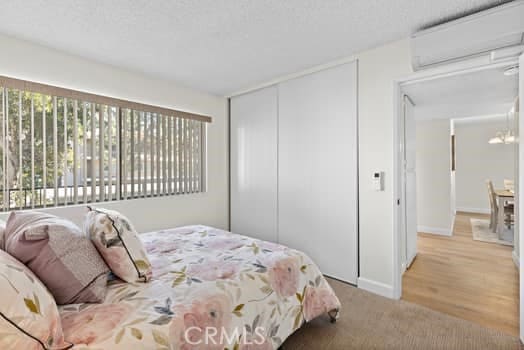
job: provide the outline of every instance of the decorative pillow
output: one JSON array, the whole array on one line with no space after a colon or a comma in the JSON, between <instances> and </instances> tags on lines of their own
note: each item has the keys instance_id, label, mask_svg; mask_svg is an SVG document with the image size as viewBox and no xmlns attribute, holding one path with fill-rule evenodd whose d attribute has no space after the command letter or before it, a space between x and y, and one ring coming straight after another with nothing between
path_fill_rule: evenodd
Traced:
<instances>
[{"instance_id":1,"label":"decorative pillow","mask_svg":"<svg viewBox=\"0 0 524 350\"><path fill-rule=\"evenodd\" d=\"M83 234L79 227L67 220L45 213L33 211L12 212L8 219L5 234L7 252L29 267L47 287L54 296L57 304L88 303L95 303L104 301L107 288L108 267L91 242Z\"/></svg>"},{"instance_id":2,"label":"decorative pillow","mask_svg":"<svg viewBox=\"0 0 524 350\"><path fill-rule=\"evenodd\" d=\"M84 231L91 239L98 250L114 274L126 282L146 282L150 280L152 276L152 268L146 253L145 249L136 232L127 218L118 212L100 208L94 208L88 207L89 211L86 215L84 222Z\"/></svg>"},{"instance_id":3,"label":"decorative pillow","mask_svg":"<svg viewBox=\"0 0 524 350\"><path fill-rule=\"evenodd\" d=\"M0 349L23 349L46 350L69 349L74 345L65 342L58 310L54 300L45 287L23 264L4 251L0 251L0 300Z\"/></svg>"},{"instance_id":4,"label":"decorative pillow","mask_svg":"<svg viewBox=\"0 0 524 350\"><path fill-rule=\"evenodd\" d=\"M5 250L5 232L6 222L2 220L0 220L0 250Z\"/></svg>"}]
</instances>

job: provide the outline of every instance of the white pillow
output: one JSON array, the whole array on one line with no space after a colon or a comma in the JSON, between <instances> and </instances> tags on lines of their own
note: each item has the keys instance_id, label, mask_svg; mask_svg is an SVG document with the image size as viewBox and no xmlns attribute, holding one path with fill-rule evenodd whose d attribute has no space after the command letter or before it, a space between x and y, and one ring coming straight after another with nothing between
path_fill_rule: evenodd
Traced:
<instances>
[{"instance_id":1,"label":"white pillow","mask_svg":"<svg viewBox=\"0 0 524 350\"><path fill-rule=\"evenodd\" d=\"M0 342L0 349L70 349L73 345L64 341L60 316L55 301L46 288L30 270L17 260L4 251L0 251L0 274L2 278L0 285L0 327L1 331Z\"/></svg>"},{"instance_id":2,"label":"white pillow","mask_svg":"<svg viewBox=\"0 0 524 350\"><path fill-rule=\"evenodd\" d=\"M148 282L152 276L152 267L147 255L144 247L131 223L125 216L118 212L101 208L94 208L88 207L89 211L86 215L84 222L84 231L91 240L106 263L114 274L123 280L130 283L139 282Z\"/></svg>"}]
</instances>

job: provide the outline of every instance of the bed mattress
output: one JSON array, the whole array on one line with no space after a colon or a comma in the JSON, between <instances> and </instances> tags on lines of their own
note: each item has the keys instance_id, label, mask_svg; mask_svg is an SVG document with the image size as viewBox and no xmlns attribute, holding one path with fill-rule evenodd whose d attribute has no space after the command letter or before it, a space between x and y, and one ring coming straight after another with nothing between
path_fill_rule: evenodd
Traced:
<instances>
[{"instance_id":1,"label":"bed mattress","mask_svg":"<svg viewBox=\"0 0 524 350\"><path fill-rule=\"evenodd\" d=\"M60 306L60 312L66 340L75 344L74 349L231 349L276 349L296 330L304 323L326 312L335 318L340 308L340 302L314 262L304 253L276 244L258 240L209 227L197 225L159 231L140 235L153 266L153 278L151 282L131 284L116 280L109 283L107 295L103 304L80 304Z\"/></svg>"}]
</instances>

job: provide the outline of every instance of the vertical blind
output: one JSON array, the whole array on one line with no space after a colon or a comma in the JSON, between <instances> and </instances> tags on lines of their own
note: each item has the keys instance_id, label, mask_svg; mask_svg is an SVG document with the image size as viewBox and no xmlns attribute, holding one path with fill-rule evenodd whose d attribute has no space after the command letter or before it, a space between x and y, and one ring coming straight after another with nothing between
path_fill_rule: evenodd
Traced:
<instances>
[{"instance_id":1,"label":"vertical blind","mask_svg":"<svg viewBox=\"0 0 524 350\"><path fill-rule=\"evenodd\" d=\"M170 194L203 192L204 175L203 156L205 133L205 124L200 121L184 119L153 113L147 113L123 108L121 116L122 120L122 138L127 141L122 143L122 195L124 199Z\"/></svg>"},{"instance_id":2,"label":"vertical blind","mask_svg":"<svg viewBox=\"0 0 524 350\"><path fill-rule=\"evenodd\" d=\"M104 98L97 95L90 101L0 86L0 175L0 203L2 211L18 209L77 204L192 193L205 191L205 158L206 120L192 119L178 116L176 112L160 108L155 112L154 108L135 109L121 105L141 107L143 105L130 103L124 104L116 99L114 105L96 102L112 102L110 98Z\"/></svg>"}]
</instances>

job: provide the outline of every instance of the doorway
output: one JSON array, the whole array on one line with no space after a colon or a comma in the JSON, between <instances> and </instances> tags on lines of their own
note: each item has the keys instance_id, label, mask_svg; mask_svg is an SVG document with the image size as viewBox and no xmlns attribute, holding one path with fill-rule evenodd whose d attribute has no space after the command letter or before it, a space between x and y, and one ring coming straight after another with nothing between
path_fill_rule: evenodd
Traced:
<instances>
[{"instance_id":1,"label":"doorway","mask_svg":"<svg viewBox=\"0 0 524 350\"><path fill-rule=\"evenodd\" d=\"M519 335L519 277L518 176L519 144L515 143L518 126L518 77L504 74L507 69L516 65L514 61L483 66L418 73L407 79L398 81L398 128L396 144L397 150L395 191L398 205L396 211L397 244L396 255L398 280L395 287L399 298L420 304L515 335ZM505 152L511 147L514 153L508 153L516 166L505 176L513 182L512 214L508 220L502 214L502 219L514 232L509 245L479 242L475 239L477 222L490 222L489 207L483 204L467 212L460 201L465 190L464 177L476 186L476 191L484 193L483 199L487 202L488 192L484 179L481 183L471 175L465 175L465 162L457 164L457 154L464 150L464 141L471 125L483 130L494 126L493 135L482 142L482 148ZM491 139L499 136L506 139L501 142L506 148L491 144ZM479 174L478 168L475 175L489 179L497 177L489 172ZM504 189L505 182L497 178L495 187L499 191ZM486 160L488 169L501 157L495 156L493 161ZM517 110L516 116L507 117L512 108ZM508 301L506 305L497 304L496 299ZM462 143L457 151L458 136ZM512 134L502 135L511 129ZM509 199L499 203L510 203ZM509 317L498 317L501 313Z\"/></svg>"}]
</instances>

